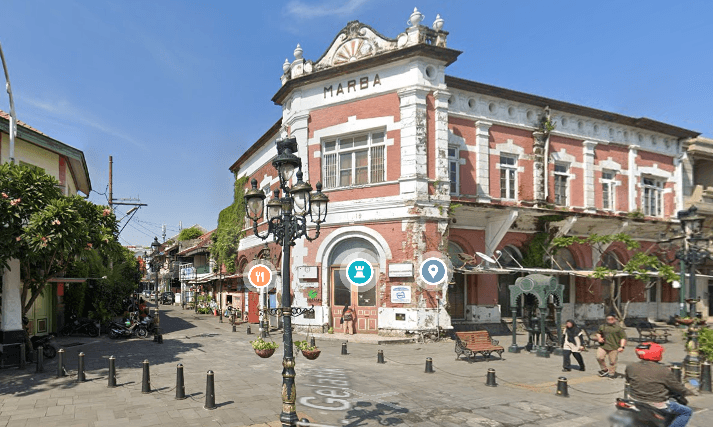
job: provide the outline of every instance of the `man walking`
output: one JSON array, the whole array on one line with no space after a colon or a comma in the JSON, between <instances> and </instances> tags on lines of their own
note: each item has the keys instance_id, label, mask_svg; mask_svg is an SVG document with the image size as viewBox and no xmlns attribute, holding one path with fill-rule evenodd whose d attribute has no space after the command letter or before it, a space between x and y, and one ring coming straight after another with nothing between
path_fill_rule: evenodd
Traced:
<instances>
[{"instance_id":1,"label":"man walking","mask_svg":"<svg viewBox=\"0 0 713 427\"><path fill-rule=\"evenodd\" d=\"M599 376L611 378L616 378L616 367L619 353L623 352L625 348L627 340L626 334L623 328L618 323L616 313L610 313L606 318L606 323L600 326L597 331L596 336L600 346L597 351L596 357L600 367ZM606 359L609 358L609 368L607 368Z\"/></svg>"}]
</instances>

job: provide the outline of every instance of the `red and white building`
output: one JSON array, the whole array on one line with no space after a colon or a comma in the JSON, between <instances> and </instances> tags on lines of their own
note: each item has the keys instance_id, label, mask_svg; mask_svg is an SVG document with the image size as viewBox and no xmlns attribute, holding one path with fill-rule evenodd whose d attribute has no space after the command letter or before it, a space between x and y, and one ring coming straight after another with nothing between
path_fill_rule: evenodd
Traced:
<instances>
[{"instance_id":1,"label":"red and white building","mask_svg":"<svg viewBox=\"0 0 713 427\"><path fill-rule=\"evenodd\" d=\"M270 163L276 154L275 140L289 136L297 138L305 182L321 181L330 200L326 224L315 242L298 241L292 251L294 306L316 305L315 319L296 318L293 324L338 327L342 308L346 302L356 307L358 332L390 334L441 327L499 323L502 316L510 316L508 289L518 275L456 273L451 284L436 291L422 289L409 271L409 263L415 272L424 254L431 251L448 252L457 268L461 264L455 253L502 253L500 263L518 265L537 232L583 235L625 232L641 241L645 250L671 226L677 210L685 207L682 187L684 142L699 133L644 118L633 118L447 75L447 69L462 53L448 47L442 20L430 28L419 24L412 26L391 40L358 21L349 22L317 60L306 60L299 45L294 53L294 60L283 65L282 85L271 100L283 108L283 116L230 167L237 177L250 176L267 192L278 187L277 173ZM609 287L581 275L561 274L565 289L563 316L584 319L603 318ZM663 319L678 311L678 291L665 282L649 288L633 282L622 288L622 300L632 300L628 316ZM344 287L336 271L345 267L337 262L343 252L357 249L376 261L378 287L363 291ZM565 269L590 270L602 263L616 267L633 254L613 243L601 258L591 247L576 247L558 252L558 265ZM248 229L239 246L238 266L247 264L266 246ZM410 288L410 303L392 303L391 289L396 285ZM556 125L550 133L538 133L543 116ZM274 256L280 248L269 244Z\"/></svg>"}]
</instances>

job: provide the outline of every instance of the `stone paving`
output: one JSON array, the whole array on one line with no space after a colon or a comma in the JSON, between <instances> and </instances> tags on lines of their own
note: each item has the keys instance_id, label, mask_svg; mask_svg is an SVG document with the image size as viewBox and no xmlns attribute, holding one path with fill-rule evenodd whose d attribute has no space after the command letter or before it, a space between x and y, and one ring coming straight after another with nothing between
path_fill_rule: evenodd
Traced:
<instances>
[{"instance_id":1,"label":"stone paving","mask_svg":"<svg viewBox=\"0 0 713 427\"><path fill-rule=\"evenodd\" d=\"M162 306L161 322L165 332L163 345L149 339L111 340L107 338L70 337L58 339L60 346L81 342L78 346L66 347L66 368L70 376L56 379L56 359L46 362L44 373L35 373L35 366L29 366L24 370L13 368L0 371L0 426L174 426L279 426L281 375L281 348L269 359L259 359L251 349L245 325L239 325L236 333L228 323L219 324L217 317L201 315L172 306L165 311ZM557 378L562 375L560 357L540 358L528 353L503 354L504 360L477 361L456 360L452 342L393 344L373 344L360 341L358 336L349 337L348 355L341 355L341 342L338 336L316 338L322 354L316 361L297 356L298 414L321 426L606 426L615 398L623 393L623 379L599 379L593 351L584 353L587 372L568 372L570 398L555 396ZM690 403L696 412L689 426L708 426L707 413L713 406L713 395L692 396ZM216 410L204 409L207 370L215 371ZM674 341L666 346L665 362L679 362L683 357L680 334L674 333ZM183 363L187 400L175 400L176 366ZM150 360L152 394L141 394L141 361ZM118 388L107 388L108 359L111 354L116 357ZM80 351L86 353L87 382L76 382L77 355ZM485 384L487 368L496 369L498 386L488 388ZM624 364L635 361L632 341L621 358L620 373ZM424 373L425 357L432 357L435 373ZM376 364L378 349L384 350L386 364ZM497 337L506 348L510 342L510 337ZM273 332L271 338L281 344L281 334ZM297 333L294 339L305 339Z\"/></svg>"}]
</instances>

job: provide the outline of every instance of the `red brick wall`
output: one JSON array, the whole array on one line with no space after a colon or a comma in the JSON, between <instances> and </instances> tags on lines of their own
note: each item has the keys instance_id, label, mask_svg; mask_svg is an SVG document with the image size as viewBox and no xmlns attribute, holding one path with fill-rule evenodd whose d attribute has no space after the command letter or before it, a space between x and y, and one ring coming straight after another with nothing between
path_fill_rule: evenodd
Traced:
<instances>
[{"instance_id":1,"label":"red brick wall","mask_svg":"<svg viewBox=\"0 0 713 427\"><path fill-rule=\"evenodd\" d=\"M464 150L459 151L459 158L465 159L465 164L459 166L460 188L460 194L465 195L477 195L476 169L477 161L477 157L475 152ZM449 117L449 130L455 135L464 138L467 146L475 147L476 143L476 135L474 121L460 118Z\"/></svg>"}]
</instances>

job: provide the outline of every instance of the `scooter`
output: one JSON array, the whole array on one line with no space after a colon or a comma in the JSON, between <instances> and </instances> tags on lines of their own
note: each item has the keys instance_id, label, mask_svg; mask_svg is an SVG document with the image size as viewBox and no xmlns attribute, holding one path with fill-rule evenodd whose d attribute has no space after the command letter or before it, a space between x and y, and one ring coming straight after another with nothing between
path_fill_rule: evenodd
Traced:
<instances>
[{"instance_id":1,"label":"scooter","mask_svg":"<svg viewBox=\"0 0 713 427\"><path fill-rule=\"evenodd\" d=\"M34 336L30 338L31 343L34 350L37 350L39 346L43 346L43 354L44 358L51 359L55 357L57 350L51 342L54 334L50 334L43 336Z\"/></svg>"},{"instance_id":2,"label":"scooter","mask_svg":"<svg viewBox=\"0 0 713 427\"><path fill-rule=\"evenodd\" d=\"M85 334L91 337L95 337L99 336L99 329L93 321L89 319L85 318L79 318L75 315L71 315L71 322L64 326L59 332L63 336L67 336L77 334Z\"/></svg>"},{"instance_id":3,"label":"scooter","mask_svg":"<svg viewBox=\"0 0 713 427\"><path fill-rule=\"evenodd\" d=\"M648 404L630 399L617 398L615 407L617 411L609 417L610 427L668 427L677 416L663 409L659 409ZM687 405L687 399L679 395L673 395L672 398L682 405Z\"/></svg>"},{"instance_id":4,"label":"scooter","mask_svg":"<svg viewBox=\"0 0 713 427\"><path fill-rule=\"evenodd\" d=\"M137 320L138 316L138 312L133 312L131 320L125 320L123 324L118 322L112 321L110 324L110 330L109 334L110 338L115 339L121 337L128 337L137 336L140 338L145 338L148 334L147 326Z\"/></svg>"}]
</instances>

